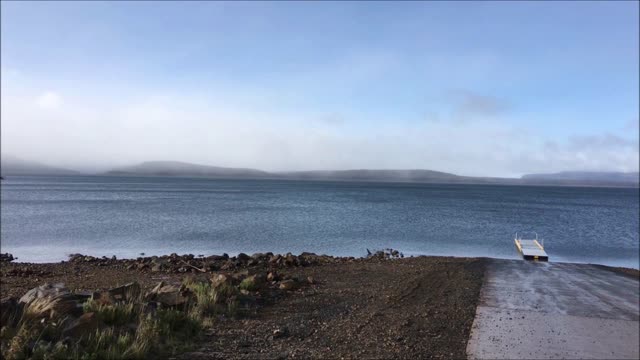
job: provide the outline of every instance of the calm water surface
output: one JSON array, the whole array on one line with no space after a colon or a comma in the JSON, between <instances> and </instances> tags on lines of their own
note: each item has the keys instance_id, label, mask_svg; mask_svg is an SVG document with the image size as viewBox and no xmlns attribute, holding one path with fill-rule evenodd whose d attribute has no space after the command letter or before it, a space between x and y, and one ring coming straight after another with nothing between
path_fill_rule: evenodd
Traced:
<instances>
[{"instance_id":1,"label":"calm water surface","mask_svg":"<svg viewBox=\"0 0 640 360\"><path fill-rule=\"evenodd\" d=\"M59 261L76 252L102 256L135 257L142 252L148 255L172 253L213 254L247 252L311 252L341 255L364 256L367 249L396 248L408 255L417 254L518 258L513 242L513 232L520 230L536 230L545 241L545 247L552 261L590 262L639 268L639 189L401 184L232 180L79 176L74 177L11 177L1 182L1 230L2 252L11 252L22 261Z\"/></svg>"}]
</instances>

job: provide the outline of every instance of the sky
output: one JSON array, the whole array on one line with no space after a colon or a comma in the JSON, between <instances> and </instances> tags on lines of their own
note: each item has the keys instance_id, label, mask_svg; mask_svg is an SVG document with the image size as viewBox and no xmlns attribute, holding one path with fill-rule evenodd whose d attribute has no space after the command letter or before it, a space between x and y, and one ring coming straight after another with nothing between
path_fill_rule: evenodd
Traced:
<instances>
[{"instance_id":1,"label":"sky","mask_svg":"<svg viewBox=\"0 0 640 360\"><path fill-rule=\"evenodd\" d=\"M150 160L183 161L216 166L251 167L270 171L328 169L429 169L473 176L519 176L526 173L578 170L597 171L639 171L639 3L635 1L601 2L231 2L1 2L1 154L87 171L100 171Z\"/></svg>"}]
</instances>

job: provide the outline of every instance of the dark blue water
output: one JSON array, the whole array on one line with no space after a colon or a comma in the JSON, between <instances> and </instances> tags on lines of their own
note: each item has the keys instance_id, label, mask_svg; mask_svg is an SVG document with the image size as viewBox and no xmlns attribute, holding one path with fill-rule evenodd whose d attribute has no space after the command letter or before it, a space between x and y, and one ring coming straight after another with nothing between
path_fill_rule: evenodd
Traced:
<instances>
[{"instance_id":1,"label":"dark blue water","mask_svg":"<svg viewBox=\"0 0 640 360\"><path fill-rule=\"evenodd\" d=\"M58 261L75 252L133 258L141 252L148 254L185 253L202 254L307 251L337 255L363 256L367 249L391 247L409 254L421 254L517 258L512 235L519 230L535 230L545 240L545 247L552 261L590 262L639 268L639 189L402 184L228 180L117 177L10 177L1 184L1 235L3 252L11 252L23 261Z\"/></svg>"}]
</instances>

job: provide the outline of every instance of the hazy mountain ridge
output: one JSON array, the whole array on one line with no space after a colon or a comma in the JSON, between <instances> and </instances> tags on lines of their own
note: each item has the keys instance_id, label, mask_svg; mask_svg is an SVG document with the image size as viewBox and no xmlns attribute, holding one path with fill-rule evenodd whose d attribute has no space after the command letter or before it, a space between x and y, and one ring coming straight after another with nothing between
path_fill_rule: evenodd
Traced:
<instances>
[{"instance_id":1,"label":"hazy mountain ridge","mask_svg":"<svg viewBox=\"0 0 640 360\"><path fill-rule=\"evenodd\" d=\"M79 175L80 172L63 168L51 166L34 161L30 161L9 155L5 155L3 154L0 159L0 172L2 176L13 175Z\"/></svg>"},{"instance_id":2,"label":"hazy mountain ridge","mask_svg":"<svg viewBox=\"0 0 640 360\"><path fill-rule=\"evenodd\" d=\"M136 165L112 170L105 173L108 175L126 175L165 176L184 176L207 177L237 177L264 178L270 176L270 173L260 170L244 168L232 168L211 166L175 161L149 161Z\"/></svg>"},{"instance_id":3,"label":"hazy mountain ridge","mask_svg":"<svg viewBox=\"0 0 640 360\"><path fill-rule=\"evenodd\" d=\"M640 178L640 173L636 172L630 172L626 173L620 172L605 172L583 171L563 171L565 172L533 174L527 174L522 176L522 180L564 181L588 181L597 182L601 181L627 183L638 183Z\"/></svg>"},{"instance_id":4,"label":"hazy mountain ridge","mask_svg":"<svg viewBox=\"0 0 640 360\"><path fill-rule=\"evenodd\" d=\"M212 166L176 161L148 161L136 165L118 168L99 174L111 176L121 175L134 176L198 177L211 178L242 179L262 179L336 181L391 182L426 183L528 185L600 186L614 186L639 187L639 173L571 171L552 173L527 174L519 178L480 177L464 176L438 171L419 169L397 170L366 169L271 172L248 168L236 168ZM54 167L39 163L8 156L3 156L1 165L2 175L80 175L80 172Z\"/></svg>"}]
</instances>

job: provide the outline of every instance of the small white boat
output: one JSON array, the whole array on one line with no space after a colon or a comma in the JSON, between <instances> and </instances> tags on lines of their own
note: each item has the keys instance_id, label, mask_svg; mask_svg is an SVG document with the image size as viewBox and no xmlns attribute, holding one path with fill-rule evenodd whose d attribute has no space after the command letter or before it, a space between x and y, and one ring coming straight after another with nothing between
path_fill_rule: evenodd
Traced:
<instances>
[{"instance_id":1,"label":"small white boat","mask_svg":"<svg viewBox=\"0 0 640 360\"><path fill-rule=\"evenodd\" d=\"M521 254L524 260L543 261L548 261L548 256L544 249L544 242L541 238L539 242L537 233L533 232L535 236L527 239L516 233L514 241L516 246L518 250Z\"/></svg>"}]
</instances>

